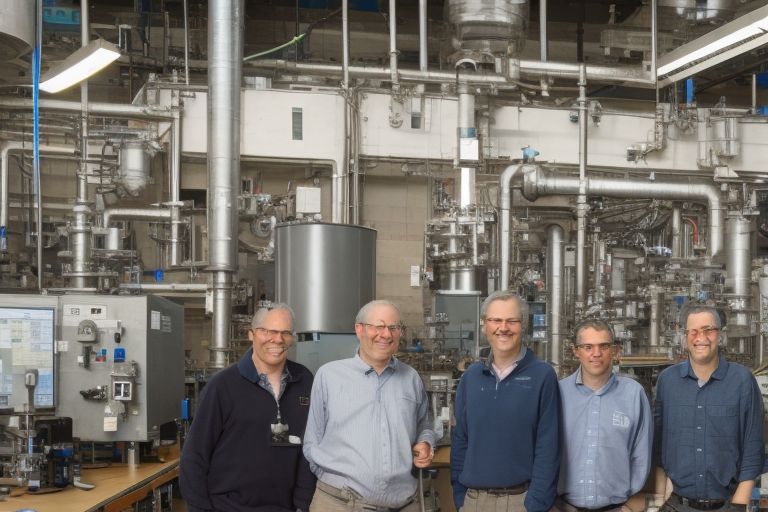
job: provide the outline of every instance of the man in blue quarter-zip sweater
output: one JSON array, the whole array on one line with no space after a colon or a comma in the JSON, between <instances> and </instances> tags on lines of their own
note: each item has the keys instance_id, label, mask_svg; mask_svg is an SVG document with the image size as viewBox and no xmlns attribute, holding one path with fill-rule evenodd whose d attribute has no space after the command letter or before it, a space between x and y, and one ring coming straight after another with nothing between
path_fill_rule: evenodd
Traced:
<instances>
[{"instance_id":1,"label":"man in blue quarter-zip sweater","mask_svg":"<svg viewBox=\"0 0 768 512\"><path fill-rule=\"evenodd\" d=\"M300 364L287 360L287 352L294 340L292 310L286 304L274 304L271 309L261 308L254 316L249 336L253 345L238 363L213 375L204 389L181 456L179 477L182 494L191 512L213 511L228 512L307 512L315 489L315 479L302 452L302 442L308 414L313 379L310 371Z\"/></svg>"},{"instance_id":2,"label":"man in blue quarter-zip sweater","mask_svg":"<svg viewBox=\"0 0 768 512\"><path fill-rule=\"evenodd\" d=\"M557 377L552 367L538 359L522 345L521 336L528 319L527 303L511 291L496 291L483 302L481 309L483 329L491 347L491 355L486 363L475 363L468 368L458 385L455 407L456 424L452 431L451 462L451 477L456 508L467 511L548 512L555 501L560 461L559 430L559 391Z\"/></svg>"}]
</instances>

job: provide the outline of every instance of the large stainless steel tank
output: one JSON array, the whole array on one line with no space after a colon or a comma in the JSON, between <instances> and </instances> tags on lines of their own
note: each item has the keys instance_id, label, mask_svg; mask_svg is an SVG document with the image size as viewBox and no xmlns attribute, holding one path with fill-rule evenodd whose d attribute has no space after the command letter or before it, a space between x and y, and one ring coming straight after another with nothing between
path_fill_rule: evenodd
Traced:
<instances>
[{"instance_id":1,"label":"large stainless steel tank","mask_svg":"<svg viewBox=\"0 0 768 512\"><path fill-rule=\"evenodd\" d=\"M508 53L512 55L518 54L523 48L527 30L529 5L527 0L449 0L446 4L447 19L452 26L455 38L454 45L466 50L485 50L494 53Z\"/></svg>"},{"instance_id":2,"label":"large stainless steel tank","mask_svg":"<svg viewBox=\"0 0 768 512\"><path fill-rule=\"evenodd\" d=\"M314 332L337 333L352 332L354 328L354 319L361 306L375 298L376 266L376 231L365 227L336 224L313 223L309 224L286 224L275 226L275 246L276 252L275 275L276 301L288 303L296 313L296 332Z\"/></svg>"},{"instance_id":3,"label":"large stainless steel tank","mask_svg":"<svg viewBox=\"0 0 768 512\"><path fill-rule=\"evenodd\" d=\"M9 77L18 82L18 68L10 63L34 45L35 2L31 0L0 0L0 72L0 83L6 82Z\"/></svg>"}]
</instances>

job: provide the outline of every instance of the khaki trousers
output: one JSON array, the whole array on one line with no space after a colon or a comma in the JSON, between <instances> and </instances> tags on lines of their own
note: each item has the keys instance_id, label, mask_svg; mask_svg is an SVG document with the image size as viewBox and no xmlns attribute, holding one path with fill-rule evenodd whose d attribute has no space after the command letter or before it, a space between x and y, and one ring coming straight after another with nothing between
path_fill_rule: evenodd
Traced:
<instances>
[{"instance_id":1,"label":"khaki trousers","mask_svg":"<svg viewBox=\"0 0 768 512\"><path fill-rule=\"evenodd\" d=\"M393 508L379 507L367 504L363 501L361 496L356 492L350 489L338 489L319 481L318 480L317 485L310 508L310 512L373 512L377 511L382 512L419 512L420 508L418 500L418 497L402 508Z\"/></svg>"},{"instance_id":2,"label":"khaki trousers","mask_svg":"<svg viewBox=\"0 0 768 512\"><path fill-rule=\"evenodd\" d=\"M491 494L484 490L473 489L469 489L466 494L465 500L460 512L526 512L524 504L527 492L516 495L504 494L505 495Z\"/></svg>"}]
</instances>

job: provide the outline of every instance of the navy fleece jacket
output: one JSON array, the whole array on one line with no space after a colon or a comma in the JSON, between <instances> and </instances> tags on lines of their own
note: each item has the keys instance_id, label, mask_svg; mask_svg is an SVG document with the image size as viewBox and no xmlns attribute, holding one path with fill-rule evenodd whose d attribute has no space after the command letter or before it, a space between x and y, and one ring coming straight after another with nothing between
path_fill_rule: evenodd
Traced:
<instances>
[{"instance_id":1,"label":"navy fleece jacket","mask_svg":"<svg viewBox=\"0 0 768 512\"><path fill-rule=\"evenodd\" d=\"M274 396L258 385L258 374L251 359L251 348L237 364L229 367L213 376L203 390L198 407L183 449L180 464L180 483L182 495L191 511L266 512L308 511L315 487L315 479L302 452L302 446L272 446L270 425L276 417L277 408ZM281 418L289 425L289 434L303 438L308 414L313 376L307 368L297 363L286 361L290 376L280 401Z\"/></svg>"},{"instance_id":2,"label":"navy fleece jacket","mask_svg":"<svg viewBox=\"0 0 768 512\"><path fill-rule=\"evenodd\" d=\"M555 372L550 365L537 359L530 349L513 371L499 383L489 364L477 363L470 366L462 377L457 390L455 409L456 424L452 431L451 460L451 477L456 508L463 506L467 488L504 488L530 482L524 506L528 512L548 512L555 501L560 462L559 429L559 388Z\"/></svg>"}]
</instances>

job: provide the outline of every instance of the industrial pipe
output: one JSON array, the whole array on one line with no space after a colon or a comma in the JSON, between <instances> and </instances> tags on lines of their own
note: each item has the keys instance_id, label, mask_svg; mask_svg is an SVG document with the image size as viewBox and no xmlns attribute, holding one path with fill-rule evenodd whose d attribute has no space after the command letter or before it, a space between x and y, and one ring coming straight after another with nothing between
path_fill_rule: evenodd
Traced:
<instances>
[{"instance_id":1,"label":"industrial pipe","mask_svg":"<svg viewBox=\"0 0 768 512\"><path fill-rule=\"evenodd\" d=\"M348 224L349 218L350 179L349 181L351 142L351 123L349 82L350 78L349 53L348 0L342 0L342 87L344 103L343 115L344 119L344 137L343 160L340 173L335 176L335 181L332 188L338 194L333 194L332 201L332 222Z\"/></svg>"},{"instance_id":2,"label":"industrial pipe","mask_svg":"<svg viewBox=\"0 0 768 512\"><path fill-rule=\"evenodd\" d=\"M682 219L681 210L679 206L674 206L672 210L671 223L672 236L671 247L671 256L674 258L678 258L682 257L681 233Z\"/></svg>"},{"instance_id":3,"label":"industrial pipe","mask_svg":"<svg viewBox=\"0 0 768 512\"><path fill-rule=\"evenodd\" d=\"M709 226L708 255L713 258L722 251L724 235L724 211L718 186L714 184L698 183L687 181L649 181L645 179L628 179L593 177L587 177L587 196L594 196L620 198L687 200L706 203L708 207ZM579 195L579 178L574 176L558 175L539 168L525 173L522 192L527 199L534 201L539 197L557 195Z\"/></svg>"},{"instance_id":4,"label":"industrial pipe","mask_svg":"<svg viewBox=\"0 0 768 512\"><path fill-rule=\"evenodd\" d=\"M547 0L539 0L540 12L539 18L540 32L540 58L542 62L546 62L548 59L548 50L547 27Z\"/></svg>"},{"instance_id":5,"label":"industrial pipe","mask_svg":"<svg viewBox=\"0 0 768 512\"><path fill-rule=\"evenodd\" d=\"M118 285L120 289L134 290L154 293L157 292L200 292L205 293L209 287L206 283L170 283L166 284L152 283L122 283Z\"/></svg>"},{"instance_id":6,"label":"industrial pipe","mask_svg":"<svg viewBox=\"0 0 768 512\"><path fill-rule=\"evenodd\" d=\"M398 53L396 40L397 36L396 19L396 0L389 0L389 33L390 45L389 49L390 63L390 79L392 84L392 88L396 93L399 89L398 68Z\"/></svg>"},{"instance_id":7,"label":"industrial pipe","mask_svg":"<svg viewBox=\"0 0 768 512\"><path fill-rule=\"evenodd\" d=\"M169 252L169 267L177 267L180 263L180 251L179 224L178 219L179 215L180 193L181 156L182 148L182 132L181 128L179 91L172 91L174 106L174 117L172 125L172 130L169 181L169 200L171 204L172 217Z\"/></svg>"},{"instance_id":8,"label":"industrial pipe","mask_svg":"<svg viewBox=\"0 0 768 512\"><path fill-rule=\"evenodd\" d=\"M736 215L728 218L726 229L728 241L726 265L727 276L726 281L726 287L734 294L744 297L750 296L751 268L752 259L751 255L752 237L754 230L752 221L740 215Z\"/></svg>"},{"instance_id":9,"label":"industrial pipe","mask_svg":"<svg viewBox=\"0 0 768 512\"><path fill-rule=\"evenodd\" d=\"M427 27L427 0L419 0L419 68L420 72L426 72L428 69L428 50Z\"/></svg>"},{"instance_id":10,"label":"industrial pipe","mask_svg":"<svg viewBox=\"0 0 768 512\"><path fill-rule=\"evenodd\" d=\"M208 39L209 57L208 166L209 170L208 191L209 268L213 273L213 323L210 359L211 367L222 368L228 364L230 340L232 274L237 270L238 196L240 184L240 90L242 66L244 15L244 0L210 0L209 5L209 24Z\"/></svg>"},{"instance_id":11,"label":"industrial pipe","mask_svg":"<svg viewBox=\"0 0 768 512\"><path fill-rule=\"evenodd\" d=\"M587 136L588 118L586 94L586 66L581 63L580 68L578 109L579 113L579 189L576 203L577 231L576 266L576 305L577 317L585 306L587 293L586 278L587 269L586 260L586 217L588 209L586 197Z\"/></svg>"},{"instance_id":12,"label":"industrial pipe","mask_svg":"<svg viewBox=\"0 0 768 512\"><path fill-rule=\"evenodd\" d=\"M400 82L432 83L441 84L458 80L473 85L516 85L502 75L487 73L459 73L434 70L424 71L404 68L398 70ZM596 66L586 65L587 80L596 82L623 83L651 86L655 84L641 68L608 66ZM305 63L271 59L252 60L247 63L252 68L265 69L300 74L320 75L332 77L342 77L343 69L337 65ZM528 76L579 79L579 65L552 61L543 62L528 60L520 60L520 74ZM378 66L350 66L346 69L348 74L357 78L389 80L391 76L389 68Z\"/></svg>"},{"instance_id":13,"label":"industrial pipe","mask_svg":"<svg viewBox=\"0 0 768 512\"><path fill-rule=\"evenodd\" d=\"M89 115L99 115L126 118L131 118L148 120L173 121L173 112L167 107L163 106L123 104L113 103L98 103L90 102L88 106ZM38 104L41 110L68 112L80 112L82 108L81 102L46 99L41 99ZM33 106L33 100L13 97L0 97L0 107L7 109L18 109L31 110Z\"/></svg>"},{"instance_id":14,"label":"industrial pipe","mask_svg":"<svg viewBox=\"0 0 768 512\"><path fill-rule=\"evenodd\" d=\"M108 208L101 213L102 219L103 227L109 227L110 223L115 220L143 221L158 222L171 220L172 216L172 209L150 208Z\"/></svg>"},{"instance_id":15,"label":"industrial pipe","mask_svg":"<svg viewBox=\"0 0 768 512\"><path fill-rule=\"evenodd\" d=\"M510 234L511 185L514 179L522 175L522 171L524 167L534 168L534 166L524 166L520 164L507 166L500 176L500 199L499 203L501 212L501 221L499 227L500 263L500 281L499 285L501 290L506 290L509 285Z\"/></svg>"},{"instance_id":16,"label":"industrial pipe","mask_svg":"<svg viewBox=\"0 0 768 512\"><path fill-rule=\"evenodd\" d=\"M548 314L548 323L550 334L550 348L549 361L556 367L561 364L562 346L563 346L561 328L562 308L564 301L563 275L564 271L564 231L560 225L554 224L547 227L546 279L546 283L550 298Z\"/></svg>"}]
</instances>

